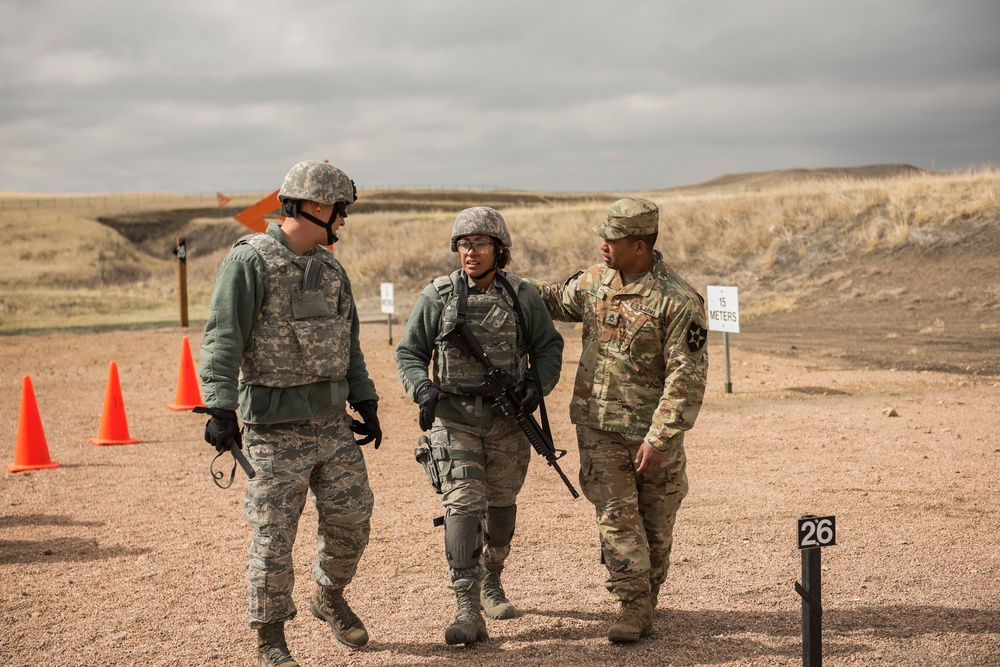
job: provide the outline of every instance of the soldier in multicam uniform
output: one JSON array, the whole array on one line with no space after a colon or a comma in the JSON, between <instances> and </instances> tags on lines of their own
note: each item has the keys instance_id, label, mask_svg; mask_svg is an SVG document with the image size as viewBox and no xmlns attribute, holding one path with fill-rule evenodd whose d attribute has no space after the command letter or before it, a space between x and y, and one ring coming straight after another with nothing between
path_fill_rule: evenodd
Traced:
<instances>
[{"instance_id":1,"label":"soldier in multicam uniform","mask_svg":"<svg viewBox=\"0 0 1000 667\"><path fill-rule=\"evenodd\" d=\"M553 319L583 322L583 346L571 404L571 419L576 426L581 462L580 479L584 494L595 506L604 563L610 573L605 585L622 607L608 634L610 641L633 642L652 633L652 614L661 585L666 579L676 513L688 490L684 435L693 425L702 404L708 363L704 301L698 293L662 262L662 255L653 249L658 229L658 209L651 200L621 199L609 208L607 222L593 229L603 240L601 248L605 261L575 275L561 285L529 280L539 289Z\"/></svg>"},{"instance_id":2,"label":"soldier in multicam uniform","mask_svg":"<svg viewBox=\"0 0 1000 667\"><path fill-rule=\"evenodd\" d=\"M347 206L356 200L356 187L343 171L323 162L309 161L296 164L288 173L279 192L284 220L280 225L271 222L264 233L249 235L238 240L220 266L201 349L201 376L210 417L205 438L219 449L239 436L238 408L247 455L257 475L246 483L245 516L253 531L249 555L248 622L258 633L258 665L294 667L284 636L284 622L294 618L292 549L301 513L311 489L318 515L317 558L311 571L317 584L310 603L312 614L329 624L337 640L353 648L367 644L369 633L345 600L342 592L352 579L369 538L373 498L360 445L373 441L377 449L382 437L377 411L378 398L359 343L359 322L348 276L327 246L337 240L335 233L345 222ZM349 402L362 421L352 420L344 407ZM365 437L356 442L351 430Z\"/></svg>"},{"instance_id":3,"label":"soldier in multicam uniform","mask_svg":"<svg viewBox=\"0 0 1000 667\"><path fill-rule=\"evenodd\" d=\"M556 384L560 376L563 342L535 288L504 269L510 261L511 240L503 217L493 208L475 207L460 211L454 222L450 248L459 254L461 269L433 280L419 295L395 354L399 376L409 397L419 404L419 426L430 433L432 457L440 474L445 533L445 551L458 608L455 620L445 631L446 644L469 644L489 639L482 613L493 619L509 619L517 615L500 582L515 526L516 499L525 479L532 447L514 420L501 417L481 395L468 395L458 385L483 381L485 367L454 344L441 338L453 329L461 313L492 363L513 375L523 393L522 410L531 414ZM529 373L529 359L537 374Z\"/></svg>"}]
</instances>

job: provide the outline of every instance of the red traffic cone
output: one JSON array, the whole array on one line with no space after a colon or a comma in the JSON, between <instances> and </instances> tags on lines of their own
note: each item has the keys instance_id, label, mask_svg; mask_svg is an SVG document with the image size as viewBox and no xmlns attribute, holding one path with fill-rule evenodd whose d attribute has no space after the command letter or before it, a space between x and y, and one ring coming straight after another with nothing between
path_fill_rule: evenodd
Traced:
<instances>
[{"instance_id":1,"label":"red traffic cone","mask_svg":"<svg viewBox=\"0 0 1000 667\"><path fill-rule=\"evenodd\" d=\"M59 467L58 463L51 460L48 449L30 377L26 375L23 377L18 430L14 462L6 466L11 473L18 472Z\"/></svg>"},{"instance_id":2,"label":"red traffic cone","mask_svg":"<svg viewBox=\"0 0 1000 667\"><path fill-rule=\"evenodd\" d=\"M107 386L98 437L88 439L95 445L130 444L140 442L130 436L123 402L116 362L112 361L110 365Z\"/></svg>"},{"instance_id":3,"label":"red traffic cone","mask_svg":"<svg viewBox=\"0 0 1000 667\"><path fill-rule=\"evenodd\" d=\"M181 356L174 403L166 405L169 409L177 411L189 411L195 407L204 407L190 349L189 337L184 336L182 340Z\"/></svg>"}]
</instances>

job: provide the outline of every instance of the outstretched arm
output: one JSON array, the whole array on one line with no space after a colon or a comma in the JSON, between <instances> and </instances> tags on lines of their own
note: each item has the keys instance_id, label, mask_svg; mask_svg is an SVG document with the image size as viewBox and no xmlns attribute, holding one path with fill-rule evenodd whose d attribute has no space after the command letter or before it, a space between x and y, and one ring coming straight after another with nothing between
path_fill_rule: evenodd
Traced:
<instances>
[{"instance_id":1,"label":"outstretched arm","mask_svg":"<svg viewBox=\"0 0 1000 667\"><path fill-rule=\"evenodd\" d=\"M583 293L580 286L580 279L585 275L582 270L569 278L561 284L557 283L547 283L529 278L525 279L539 291L543 302L550 315L551 319L562 321L582 321L584 309L583 298Z\"/></svg>"}]
</instances>

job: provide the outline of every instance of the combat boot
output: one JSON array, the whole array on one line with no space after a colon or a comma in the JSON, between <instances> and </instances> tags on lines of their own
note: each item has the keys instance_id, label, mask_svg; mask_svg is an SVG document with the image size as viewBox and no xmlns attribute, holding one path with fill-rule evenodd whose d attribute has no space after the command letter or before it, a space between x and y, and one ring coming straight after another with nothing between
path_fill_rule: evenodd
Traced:
<instances>
[{"instance_id":1,"label":"combat boot","mask_svg":"<svg viewBox=\"0 0 1000 667\"><path fill-rule=\"evenodd\" d=\"M652 632L652 609L650 597L645 594L633 600L621 601L621 609L615 621L609 629L608 634L608 639L613 642L634 642L640 638L649 636Z\"/></svg>"},{"instance_id":2,"label":"combat boot","mask_svg":"<svg viewBox=\"0 0 1000 667\"><path fill-rule=\"evenodd\" d=\"M485 615L492 619L510 619L516 616L516 609L506 596L500 580L502 569L495 572L488 572L482 582L481 602Z\"/></svg>"},{"instance_id":3,"label":"combat boot","mask_svg":"<svg viewBox=\"0 0 1000 667\"><path fill-rule=\"evenodd\" d=\"M317 586L310 601L310 608L315 617L328 623L336 639L343 644L352 648L358 648L367 644L369 640L369 635L364 625L352 610L344 598L342 589L328 588Z\"/></svg>"},{"instance_id":4,"label":"combat boot","mask_svg":"<svg viewBox=\"0 0 1000 667\"><path fill-rule=\"evenodd\" d=\"M446 628L445 639L447 645L464 644L487 641L488 637L486 626L481 613L480 596L480 585L477 580L470 578L461 578L454 582L451 587L456 592L457 606L457 616L451 625Z\"/></svg>"},{"instance_id":5,"label":"combat boot","mask_svg":"<svg viewBox=\"0 0 1000 667\"><path fill-rule=\"evenodd\" d=\"M284 635L284 622L274 622L258 628L258 667L299 667L298 663L290 655Z\"/></svg>"}]
</instances>

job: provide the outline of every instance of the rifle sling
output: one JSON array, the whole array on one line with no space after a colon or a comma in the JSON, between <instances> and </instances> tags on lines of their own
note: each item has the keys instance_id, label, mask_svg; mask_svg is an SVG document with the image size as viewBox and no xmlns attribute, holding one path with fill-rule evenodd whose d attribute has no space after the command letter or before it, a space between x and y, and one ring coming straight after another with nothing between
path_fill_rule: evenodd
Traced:
<instances>
[{"instance_id":1,"label":"rifle sling","mask_svg":"<svg viewBox=\"0 0 1000 667\"><path fill-rule=\"evenodd\" d=\"M552 436L547 416L547 412L542 394L542 387L536 366L533 362L526 329L525 319L517 296L508 280L498 271L495 278L508 293L512 299L516 322L523 338L527 352L530 373L538 389L540 397L539 404L542 430L551 441Z\"/></svg>"}]
</instances>

